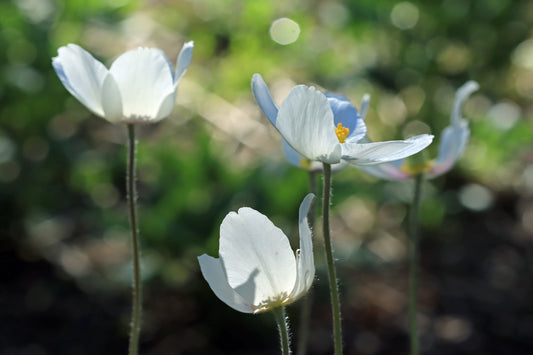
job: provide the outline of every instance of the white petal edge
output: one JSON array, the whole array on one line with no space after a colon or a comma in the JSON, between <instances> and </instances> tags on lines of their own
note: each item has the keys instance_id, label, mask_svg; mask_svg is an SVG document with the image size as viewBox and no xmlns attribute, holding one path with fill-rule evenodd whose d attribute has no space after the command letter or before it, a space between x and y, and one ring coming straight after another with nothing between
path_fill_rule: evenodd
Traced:
<instances>
[{"instance_id":1,"label":"white petal edge","mask_svg":"<svg viewBox=\"0 0 533 355\"><path fill-rule=\"evenodd\" d=\"M295 301L304 295L309 289L314 281L315 273L315 269L313 252L312 233L308 220L308 214L315 198L315 194L309 193L302 202L299 209L299 229L300 249L296 251L297 265L297 278L295 286L287 303L290 303Z\"/></svg>"},{"instance_id":2,"label":"white petal edge","mask_svg":"<svg viewBox=\"0 0 533 355\"><path fill-rule=\"evenodd\" d=\"M370 103L370 95L368 94L364 94L362 100L360 108L360 114L363 121L366 119L366 115L367 115Z\"/></svg>"},{"instance_id":3,"label":"white petal edge","mask_svg":"<svg viewBox=\"0 0 533 355\"><path fill-rule=\"evenodd\" d=\"M460 124L461 116L461 112L462 106L467 99L468 99L471 94L479 89L479 84L474 81L468 81L457 90L452 111L451 118L451 125L456 126Z\"/></svg>"},{"instance_id":4,"label":"white petal edge","mask_svg":"<svg viewBox=\"0 0 533 355\"><path fill-rule=\"evenodd\" d=\"M346 143L342 145L343 153L342 158L346 160L352 165L369 165L382 163L402 159L417 153L428 146L432 141L434 136L425 134L414 137L401 141L391 141L357 144L359 143L352 144Z\"/></svg>"},{"instance_id":5,"label":"white petal edge","mask_svg":"<svg viewBox=\"0 0 533 355\"><path fill-rule=\"evenodd\" d=\"M292 89L288 96L282 104L279 110L276 123L276 127L288 144L299 153L308 159L319 161L330 164L339 163L341 156L341 147L334 130L333 119L333 114L326 96L312 87L308 87L304 85L298 85Z\"/></svg>"},{"instance_id":6,"label":"white petal edge","mask_svg":"<svg viewBox=\"0 0 533 355\"><path fill-rule=\"evenodd\" d=\"M438 155L431 171L427 175L428 178L433 178L442 175L451 169L464 151L470 135L470 131L466 120L461 119L456 126L449 126L445 128L441 134Z\"/></svg>"},{"instance_id":7,"label":"white petal edge","mask_svg":"<svg viewBox=\"0 0 533 355\"><path fill-rule=\"evenodd\" d=\"M102 90L102 86L109 70L89 53L79 46L74 44L69 44L58 49L58 56L53 58L52 62L57 74L67 90L92 112L102 117L104 116L101 99Z\"/></svg>"},{"instance_id":8,"label":"white petal edge","mask_svg":"<svg viewBox=\"0 0 533 355\"><path fill-rule=\"evenodd\" d=\"M219 299L235 310L246 313L253 313L253 308L251 304L247 304L241 296L230 287L220 259L214 258L203 253L198 259L202 274L212 290Z\"/></svg>"},{"instance_id":9,"label":"white petal edge","mask_svg":"<svg viewBox=\"0 0 533 355\"><path fill-rule=\"evenodd\" d=\"M176 89L179 82L187 70L191 62L194 43L193 41L189 41L184 44L178 56L176 64L176 69L174 77L174 87L176 91Z\"/></svg>"},{"instance_id":10,"label":"white petal edge","mask_svg":"<svg viewBox=\"0 0 533 355\"><path fill-rule=\"evenodd\" d=\"M377 178L394 181L404 181L409 179L413 176L401 170L401 166L405 163L405 159L395 161L372 165L362 165L356 166L361 170Z\"/></svg>"},{"instance_id":11,"label":"white petal edge","mask_svg":"<svg viewBox=\"0 0 533 355\"><path fill-rule=\"evenodd\" d=\"M102 91L101 96L102 94L102 107L104 114L104 118L112 123L120 122L123 116L122 107L122 101L119 89L112 75L108 74L105 79L103 84Z\"/></svg>"},{"instance_id":12,"label":"white petal edge","mask_svg":"<svg viewBox=\"0 0 533 355\"><path fill-rule=\"evenodd\" d=\"M296 261L288 239L283 232L270 221L266 216L251 208L244 207L239 209L238 213L230 212L224 219L220 228L220 238L219 255L223 261L229 285L242 296L245 301L257 307L262 303L274 298L278 298L283 295L288 296L294 287L296 279Z\"/></svg>"},{"instance_id":13,"label":"white petal edge","mask_svg":"<svg viewBox=\"0 0 533 355\"><path fill-rule=\"evenodd\" d=\"M278 113L278 109L274 102L266 84L263 79L261 75L256 73L252 78L252 91L255 98L258 104L271 123L276 127L276 120Z\"/></svg>"}]
</instances>

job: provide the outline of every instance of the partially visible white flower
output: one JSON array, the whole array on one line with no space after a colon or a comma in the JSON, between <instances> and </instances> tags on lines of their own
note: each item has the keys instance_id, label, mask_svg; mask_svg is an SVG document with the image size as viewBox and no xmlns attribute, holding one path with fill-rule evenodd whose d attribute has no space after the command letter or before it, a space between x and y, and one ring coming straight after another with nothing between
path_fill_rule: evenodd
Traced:
<instances>
[{"instance_id":1,"label":"partially visible white flower","mask_svg":"<svg viewBox=\"0 0 533 355\"><path fill-rule=\"evenodd\" d=\"M256 100L271 122L280 133L288 145L306 159L329 164L336 164L344 161L353 165L371 165L400 159L415 154L429 145L434 137L430 135L422 135L405 140L370 143L361 143L366 135L366 126L355 108L347 100L332 96L328 97L314 88L303 85L295 86L283 102L279 110L273 102L267 87L262 78L259 74L254 74L252 81L252 87Z\"/></svg>"},{"instance_id":2,"label":"partially visible white flower","mask_svg":"<svg viewBox=\"0 0 533 355\"><path fill-rule=\"evenodd\" d=\"M414 164L407 159L403 159L387 163L370 166L365 166L359 167L364 171L379 178L399 181L408 179L423 172L427 178L433 178L442 175L451 169L459 158L463 153L469 138L470 132L467 121L461 117L461 110L463 104L473 92L479 89L478 83L474 81L469 81L458 89L455 98L450 120L450 125L445 128L442 132L439 145L437 158L435 160L423 162L419 164Z\"/></svg>"},{"instance_id":3,"label":"partially visible white flower","mask_svg":"<svg viewBox=\"0 0 533 355\"><path fill-rule=\"evenodd\" d=\"M234 309L246 313L259 313L294 302L305 294L311 286L315 273L312 245L312 235L308 223L307 216L314 194L308 194L300 205L299 218L300 249L294 254L285 234L270 221L267 217L253 209L246 207L240 208L238 213L231 212L223 219L220 229L219 259L204 254L198 258L202 274L218 298Z\"/></svg>"},{"instance_id":4,"label":"partially visible white flower","mask_svg":"<svg viewBox=\"0 0 533 355\"><path fill-rule=\"evenodd\" d=\"M191 62L193 45L192 41L184 44L178 57L175 72L172 64L161 50L153 48L140 48L124 53L114 61L109 70L89 53L77 45L71 44L59 48L57 57L52 58L53 66L59 78L67 90L93 113L113 123L123 123L156 122L168 116L174 108L178 84Z\"/></svg>"}]
</instances>

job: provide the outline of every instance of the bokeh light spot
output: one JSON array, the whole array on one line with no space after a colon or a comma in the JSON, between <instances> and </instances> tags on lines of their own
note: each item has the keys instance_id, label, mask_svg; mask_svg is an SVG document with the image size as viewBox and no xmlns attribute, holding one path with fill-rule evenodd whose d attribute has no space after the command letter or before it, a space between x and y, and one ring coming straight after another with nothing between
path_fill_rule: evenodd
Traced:
<instances>
[{"instance_id":1,"label":"bokeh light spot","mask_svg":"<svg viewBox=\"0 0 533 355\"><path fill-rule=\"evenodd\" d=\"M287 45L292 43L296 41L300 34L300 28L298 24L294 21L288 18L280 18L273 22L270 28L270 35L273 40L278 43L282 45Z\"/></svg>"},{"instance_id":2,"label":"bokeh light spot","mask_svg":"<svg viewBox=\"0 0 533 355\"><path fill-rule=\"evenodd\" d=\"M419 11L417 7L413 4L409 2L402 2L397 4L392 8L390 16L392 24L396 27L402 30L410 29L414 27L418 23L419 17Z\"/></svg>"}]
</instances>

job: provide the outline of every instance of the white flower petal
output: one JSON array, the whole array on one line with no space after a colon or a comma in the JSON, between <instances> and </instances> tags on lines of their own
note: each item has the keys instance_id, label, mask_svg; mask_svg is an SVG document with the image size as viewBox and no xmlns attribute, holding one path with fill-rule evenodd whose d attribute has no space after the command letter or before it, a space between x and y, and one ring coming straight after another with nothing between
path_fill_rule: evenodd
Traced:
<instances>
[{"instance_id":1,"label":"white flower petal","mask_svg":"<svg viewBox=\"0 0 533 355\"><path fill-rule=\"evenodd\" d=\"M236 292L229 286L223 266L220 260L204 254L198 258L202 274L217 297L229 306L238 311L246 313L253 313L253 307L249 304Z\"/></svg>"},{"instance_id":2,"label":"white flower petal","mask_svg":"<svg viewBox=\"0 0 533 355\"><path fill-rule=\"evenodd\" d=\"M346 160L353 165L366 165L377 164L401 159L417 153L429 145L433 139L433 135L421 135L402 141L391 141L357 144L346 143L342 145L343 153L342 158Z\"/></svg>"},{"instance_id":3,"label":"white flower petal","mask_svg":"<svg viewBox=\"0 0 533 355\"><path fill-rule=\"evenodd\" d=\"M367 118L366 117L369 107L370 103L370 95L368 94L364 94L361 104L360 109L360 114L363 121Z\"/></svg>"},{"instance_id":4,"label":"white flower petal","mask_svg":"<svg viewBox=\"0 0 533 355\"><path fill-rule=\"evenodd\" d=\"M176 68L174 80L174 86L176 89L180 80L185 73L189 66L191 62L192 58L192 53L194 45L194 41L189 41L184 44L178 56L176 64Z\"/></svg>"},{"instance_id":5,"label":"white flower petal","mask_svg":"<svg viewBox=\"0 0 533 355\"><path fill-rule=\"evenodd\" d=\"M169 94L174 92L173 74L164 53L160 49L146 48L138 48L138 49L126 52L116 59L110 68L110 72L113 76L119 88L121 94L124 118L128 121L145 121L154 119L157 115L163 101Z\"/></svg>"},{"instance_id":6,"label":"white flower petal","mask_svg":"<svg viewBox=\"0 0 533 355\"><path fill-rule=\"evenodd\" d=\"M402 181L407 180L413 176L402 170L401 171L401 166L405 163L405 159L395 161L373 165L359 165L358 168L364 171L369 174L382 179L396 181Z\"/></svg>"},{"instance_id":7,"label":"white flower petal","mask_svg":"<svg viewBox=\"0 0 533 355\"><path fill-rule=\"evenodd\" d=\"M470 131L468 127L468 121L461 119L456 126L449 126L444 129L441 135L440 140L438 154L432 169L427 175L428 178L433 178L441 175L450 170L454 165L458 159L463 153L470 135Z\"/></svg>"},{"instance_id":8,"label":"white flower petal","mask_svg":"<svg viewBox=\"0 0 533 355\"><path fill-rule=\"evenodd\" d=\"M169 116L173 110L175 106L176 98L176 94L175 92L171 92L163 99L161 103L158 111L156 115L152 121L150 122L155 122L165 118Z\"/></svg>"},{"instance_id":9,"label":"white flower petal","mask_svg":"<svg viewBox=\"0 0 533 355\"><path fill-rule=\"evenodd\" d=\"M325 95L319 92L313 87L309 87L300 85L293 88L282 104L278 113L276 127L292 148L310 160L315 160L331 164L339 163L341 155L341 147L335 132L333 122L333 114L327 99Z\"/></svg>"},{"instance_id":10,"label":"white flower petal","mask_svg":"<svg viewBox=\"0 0 533 355\"><path fill-rule=\"evenodd\" d=\"M297 264L298 270L296 282L288 303L295 301L308 291L314 281L315 271L312 238L312 232L309 226L308 219L308 214L315 196L314 194L310 193L305 197L300 206L299 211L299 226L300 248L297 252Z\"/></svg>"},{"instance_id":11,"label":"white flower petal","mask_svg":"<svg viewBox=\"0 0 533 355\"><path fill-rule=\"evenodd\" d=\"M53 59L53 65L57 74L67 90L91 111L100 116L104 115L101 99L102 85L108 73L108 71L102 63L98 61L89 53L80 47L74 44L58 48L58 56Z\"/></svg>"},{"instance_id":12,"label":"white flower petal","mask_svg":"<svg viewBox=\"0 0 533 355\"><path fill-rule=\"evenodd\" d=\"M276 120L278 113L278 109L274 102L266 84L260 74L254 74L252 78L252 90L255 98L261 109L265 114L271 123L276 127Z\"/></svg>"},{"instance_id":13,"label":"white flower petal","mask_svg":"<svg viewBox=\"0 0 533 355\"><path fill-rule=\"evenodd\" d=\"M264 302L282 297L288 297L294 286L296 278L296 262L288 240L284 233L278 228L264 215L250 208L245 207L239 209L238 213L230 212L223 221L220 228L220 240L219 255L223 261L229 285L243 297L247 302L257 306Z\"/></svg>"},{"instance_id":14,"label":"white flower petal","mask_svg":"<svg viewBox=\"0 0 533 355\"><path fill-rule=\"evenodd\" d=\"M474 81L468 81L457 90L454 102L454 104L451 116L451 125L456 126L460 124L461 116L461 112L462 106L467 99L468 99L471 94L479 89L479 84Z\"/></svg>"},{"instance_id":15,"label":"white flower petal","mask_svg":"<svg viewBox=\"0 0 533 355\"><path fill-rule=\"evenodd\" d=\"M115 81L112 75L108 74L105 79L102 88L102 107L104 114L104 118L113 123L119 122L122 117L122 101L118 86Z\"/></svg>"}]
</instances>

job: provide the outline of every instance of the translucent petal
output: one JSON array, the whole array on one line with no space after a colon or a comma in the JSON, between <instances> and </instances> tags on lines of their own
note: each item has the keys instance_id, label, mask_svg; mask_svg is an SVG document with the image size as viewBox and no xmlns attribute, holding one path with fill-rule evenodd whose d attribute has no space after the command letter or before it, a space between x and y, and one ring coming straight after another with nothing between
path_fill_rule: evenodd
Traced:
<instances>
[{"instance_id":1,"label":"translucent petal","mask_svg":"<svg viewBox=\"0 0 533 355\"><path fill-rule=\"evenodd\" d=\"M308 214L315 196L314 194L310 193L304 199L300 206L299 213L299 226L300 248L297 252L297 265L298 271L296 283L290 297L288 303L295 301L308 291L314 281L315 271L312 238L312 233L308 221Z\"/></svg>"},{"instance_id":2,"label":"translucent petal","mask_svg":"<svg viewBox=\"0 0 533 355\"><path fill-rule=\"evenodd\" d=\"M230 287L222 264L220 260L204 254L198 258L202 274L217 297L229 306L238 311L246 313L254 313L251 304L246 303L242 297Z\"/></svg>"},{"instance_id":3,"label":"translucent petal","mask_svg":"<svg viewBox=\"0 0 533 355\"><path fill-rule=\"evenodd\" d=\"M126 52L116 59L112 65L110 71L118 85L121 94L124 118L130 121L145 121L153 119L157 116L161 105L163 101L169 94L174 92L173 74L168 64L168 60L160 49L143 48L138 49Z\"/></svg>"},{"instance_id":4,"label":"translucent petal","mask_svg":"<svg viewBox=\"0 0 533 355\"><path fill-rule=\"evenodd\" d=\"M417 153L429 145L433 139L433 135L420 135L403 141L391 141L371 143L355 144L346 143L342 145L343 153L342 158L346 160L353 165L366 165L377 164L401 159Z\"/></svg>"},{"instance_id":5,"label":"translucent petal","mask_svg":"<svg viewBox=\"0 0 533 355\"><path fill-rule=\"evenodd\" d=\"M176 88L183 75L184 75L190 64L192 59L192 54L194 45L194 41L189 41L184 44L178 56L176 64L176 70L174 80L175 88Z\"/></svg>"},{"instance_id":6,"label":"translucent petal","mask_svg":"<svg viewBox=\"0 0 533 355\"><path fill-rule=\"evenodd\" d=\"M470 135L470 131L468 127L468 121L461 119L456 126L449 126L444 129L441 135L440 140L438 154L432 169L427 175L430 178L439 176L450 170L455 164L458 159L463 153Z\"/></svg>"},{"instance_id":7,"label":"translucent petal","mask_svg":"<svg viewBox=\"0 0 533 355\"><path fill-rule=\"evenodd\" d=\"M340 144L335 133L333 122L333 114L327 99L325 95L319 92L313 87L309 87L300 85L293 88L282 104L277 117L276 126L285 140L299 153L308 159L315 160L331 164L340 162L341 150Z\"/></svg>"},{"instance_id":8,"label":"translucent petal","mask_svg":"<svg viewBox=\"0 0 533 355\"><path fill-rule=\"evenodd\" d=\"M238 213L232 212L227 215L220 226L220 247L219 251L220 257L223 261L229 285L234 289L249 303L258 306L263 303L282 298L287 297L294 287L296 276L296 262L288 240L284 233L271 222L267 217L252 209L247 207L239 209Z\"/></svg>"},{"instance_id":9,"label":"translucent petal","mask_svg":"<svg viewBox=\"0 0 533 355\"><path fill-rule=\"evenodd\" d=\"M360 108L360 114L363 121L367 118L366 117L369 107L370 103L370 96L369 94L365 94L363 97Z\"/></svg>"},{"instance_id":10,"label":"translucent petal","mask_svg":"<svg viewBox=\"0 0 533 355\"><path fill-rule=\"evenodd\" d=\"M359 165L358 168L364 171L369 174L381 179L396 181L403 181L408 179L412 177L411 175L401 170L401 166L405 163L405 158L400 160L393 161L391 162L372 165Z\"/></svg>"},{"instance_id":11,"label":"translucent petal","mask_svg":"<svg viewBox=\"0 0 533 355\"><path fill-rule=\"evenodd\" d=\"M91 111L100 116L104 116L101 99L103 83L108 73L108 71L102 63L98 61L89 53L80 47L74 44L69 45L58 48L58 56L53 59L53 65L57 74L67 90Z\"/></svg>"},{"instance_id":12,"label":"translucent petal","mask_svg":"<svg viewBox=\"0 0 533 355\"><path fill-rule=\"evenodd\" d=\"M102 89L102 106L104 113L105 119L113 123L116 123L120 121L122 117L122 101L118 87L112 75L108 74L105 79Z\"/></svg>"},{"instance_id":13,"label":"translucent petal","mask_svg":"<svg viewBox=\"0 0 533 355\"><path fill-rule=\"evenodd\" d=\"M278 113L278 109L274 102L266 84L260 74L254 74L252 78L252 90L255 98L261 109L273 125L276 126L276 120Z\"/></svg>"}]
</instances>

